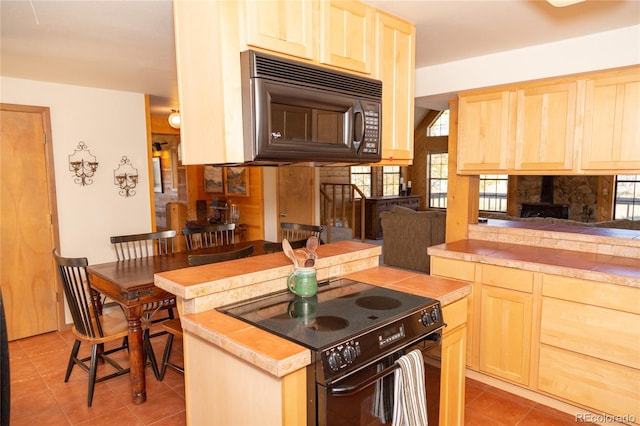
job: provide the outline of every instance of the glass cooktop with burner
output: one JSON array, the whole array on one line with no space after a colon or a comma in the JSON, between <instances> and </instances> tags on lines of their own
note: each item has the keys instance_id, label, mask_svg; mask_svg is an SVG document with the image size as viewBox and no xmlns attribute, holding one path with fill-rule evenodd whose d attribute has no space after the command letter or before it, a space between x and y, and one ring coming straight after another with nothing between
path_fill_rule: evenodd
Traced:
<instances>
[{"instance_id":1,"label":"glass cooktop with burner","mask_svg":"<svg viewBox=\"0 0 640 426\"><path fill-rule=\"evenodd\" d=\"M338 279L320 284L317 296L306 298L299 297L288 291L281 292L218 308L222 312L316 351L363 332L394 321L409 314L432 305L436 302L432 299L346 279Z\"/></svg>"}]
</instances>

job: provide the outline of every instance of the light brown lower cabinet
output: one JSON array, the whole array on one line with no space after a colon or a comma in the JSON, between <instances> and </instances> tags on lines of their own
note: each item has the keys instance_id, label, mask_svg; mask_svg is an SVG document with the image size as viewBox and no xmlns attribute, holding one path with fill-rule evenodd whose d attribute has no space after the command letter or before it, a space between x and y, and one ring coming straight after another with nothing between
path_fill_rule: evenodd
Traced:
<instances>
[{"instance_id":1,"label":"light brown lower cabinet","mask_svg":"<svg viewBox=\"0 0 640 426\"><path fill-rule=\"evenodd\" d=\"M479 366L481 372L497 376L525 386L529 384L529 374L531 347L532 299L531 294L506 289L483 285L481 291L481 316L480 331Z\"/></svg>"},{"instance_id":2,"label":"light brown lower cabinet","mask_svg":"<svg viewBox=\"0 0 640 426\"><path fill-rule=\"evenodd\" d=\"M442 346L440 399L439 422L440 426L457 425L464 425L465 385L465 371L467 331L466 325L467 317L467 299L465 298L443 307L443 317L448 326L443 333Z\"/></svg>"},{"instance_id":3,"label":"light brown lower cabinet","mask_svg":"<svg viewBox=\"0 0 640 426\"><path fill-rule=\"evenodd\" d=\"M540 362L538 382L538 389L567 401L574 402L594 410L623 418L634 419L636 424L640 419L640 405L638 400L640 393L640 372L636 369L605 361L586 355L542 344L540 348Z\"/></svg>"},{"instance_id":4,"label":"light brown lower cabinet","mask_svg":"<svg viewBox=\"0 0 640 426\"><path fill-rule=\"evenodd\" d=\"M453 278L463 278L473 283L473 300L468 319L468 354L467 365L471 369L497 378L590 412L608 415L630 424L640 424L640 287L619 285L469 261L441 258L431 255L431 275Z\"/></svg>"}]
</instances>

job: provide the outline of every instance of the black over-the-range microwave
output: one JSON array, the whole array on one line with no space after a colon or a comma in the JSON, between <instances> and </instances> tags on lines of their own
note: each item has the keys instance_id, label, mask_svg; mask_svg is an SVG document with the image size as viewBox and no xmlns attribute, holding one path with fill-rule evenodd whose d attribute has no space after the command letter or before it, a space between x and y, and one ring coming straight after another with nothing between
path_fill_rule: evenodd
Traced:
<instances>
[{"instance_id":1,"label":"black over-the-range microwave","mask_svg":"<svg viewBox=\"0 0 640 426\"><path fill-rule=\"evenodd\" d=\"M359 164L381 161L381 113L382 85L381 81L332 70L255 51L249 50L241 53L244 146L245 162L257 165L283 164L301 162Z\"/></svg>"}]
</instances>

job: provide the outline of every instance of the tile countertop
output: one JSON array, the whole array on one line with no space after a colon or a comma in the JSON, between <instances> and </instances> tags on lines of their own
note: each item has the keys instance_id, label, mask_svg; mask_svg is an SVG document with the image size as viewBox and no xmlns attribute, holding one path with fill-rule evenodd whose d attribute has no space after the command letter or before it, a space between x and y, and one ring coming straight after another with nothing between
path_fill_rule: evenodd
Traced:
<instances>
[{"instance_id":1,"label":"tile countertop","mask_svg":"<svg viewBox=\"0 0 640 426\"><path fill-rule=\"evenodd\" d=\"M182 326L187 331L278 377L282 377L307 366L311 361L310 351L301 346L214 310L192 314L182 315ZM471 287L468 283L385 267L376 267L345 275L343 277L440 300L444 306L469 295Z\"/></svg>"},{"instance_id":2,"label":"tile countertop","mask_svg":"<svg viewBox=\"0 0 640 426\"><path fill-rule=\"evenodd\" d=\"M434 256L522 269L532 271L626 286L640 287L640 259L629 257L616 256L608 254L591 253L521 244L513 244L501 242L469 239L429 247L427 251L429 255Z\"/></svg>"}]
</instances>

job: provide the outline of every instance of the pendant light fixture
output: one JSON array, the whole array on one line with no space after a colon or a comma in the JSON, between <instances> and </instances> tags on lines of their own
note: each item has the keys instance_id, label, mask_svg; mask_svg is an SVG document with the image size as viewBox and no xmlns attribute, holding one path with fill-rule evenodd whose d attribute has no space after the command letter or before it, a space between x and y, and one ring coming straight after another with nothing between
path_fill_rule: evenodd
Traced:
<instances>
[{"instance_id":1,"label":"pendant light fixture","mask_svg":"<svg viewBox=\"0 0 640 426\"><path fill-rule=\"evenodd\" d=\"M172 113L169 115L168 120L169 124L172 128L179 129L180 129L181 123L181 117L179 111L180 110L172 110Z\"/></svg>"},{"instance_id":2,"label":"pendant light fixture","mask_svg":"<svg viewBox=\"0 0 640 426\"><path fill-rule=\"evenodd\" d=\"M547 0L550 4L556 7L563 7L571 5L585 1L586 0Z\"/></svg>"}]
</instances>

